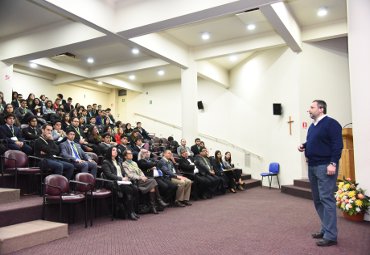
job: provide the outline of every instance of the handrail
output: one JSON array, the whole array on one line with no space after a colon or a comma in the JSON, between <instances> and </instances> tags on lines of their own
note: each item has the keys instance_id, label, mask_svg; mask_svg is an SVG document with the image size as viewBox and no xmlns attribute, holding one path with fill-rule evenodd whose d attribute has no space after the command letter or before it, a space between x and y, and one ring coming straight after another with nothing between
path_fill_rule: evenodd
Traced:
<instances>
[{"instance_id":1,"label":"handrail","mask_svg":"<svg viewBox=\"0 0 370 255\"><path fill-rule=\"evenodd\" d=\"M214 137L206 134L200 133L199 132L199 136L200 136L207 139L229 146L237 150L241 151L247 155L252 155L259 159L260 160L262 160L262 156L259 155L255 153L245 149L226 140ZM171 124L167 122L160 120L138 113L134 113L134 115L142 117L153 121L176 129L182 130L182 127L177 125Z\"/></svg>"}]
</instances>

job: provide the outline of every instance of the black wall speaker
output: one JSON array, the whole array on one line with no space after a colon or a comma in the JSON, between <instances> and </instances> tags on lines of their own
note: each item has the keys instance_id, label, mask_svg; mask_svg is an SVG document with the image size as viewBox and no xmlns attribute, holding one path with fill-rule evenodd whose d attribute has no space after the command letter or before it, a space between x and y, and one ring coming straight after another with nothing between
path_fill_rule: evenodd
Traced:
<instances>
[{"instance_id":1,"label":"black wall speaker","mask_svg":"<svg viewBox=\"0 0 370 255\"><path fill-rule=\"evenodd\" d=\"M198 109L200 110L204 110L204 106L202 101L198 101L197 104Z\"/></svg>"},{"instance_id":2,"label":"black wall speaker","mask_svg":"<svg viewBox=\"0 0 370 255\"><path fill-rule=\"evenodd\" d=\"M274 103L273 106L273 115L281 115L282 113L282 105L279 103Z\"/></svg>"}]
</instances>

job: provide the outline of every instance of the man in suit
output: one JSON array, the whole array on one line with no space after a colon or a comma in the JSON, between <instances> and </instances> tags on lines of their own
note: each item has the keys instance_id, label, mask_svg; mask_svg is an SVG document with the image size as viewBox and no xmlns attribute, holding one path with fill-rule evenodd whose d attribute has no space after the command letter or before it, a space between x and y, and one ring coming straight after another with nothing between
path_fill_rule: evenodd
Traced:
<instances>
[{"instance_id":1,"label":"man in suit","mask_svg":"<svg viewBox=\"0 0 370 255\"><path fill-rule=\"evenodd\" d=\"M158 162L158 169L160 169L165 177L170 178L171 182L178 186L177 190L175 202L175 206L179 207L190 206L191 204L189 201L190 198L192 181L185 177L177 173L177 172L171 160L172 154L171 150L165 150L163 154L163 158Z\"/></svg>"},{"instance_id":2,"label":"man in suit","mask_svg":"<svg viewBox=\"0 0 370 255\"><path fill-rule=\"evenodd\" d=\"M73 130L69 129L68 131L67 129L67 140L64 142L60 144L61 154L62 157L66 159L70 160L74 167L82 172L89 172L95 177L96 177L97 171L97 164L92 160L90 156L83 151L81 147L78 143L74 142L75 137L75 133Z\"/></svg>"},{"instance_id":3,"label":"man in suit","mask_svg":"<svg viewBox=\"0 0 370 255\"><path fill-rule=\"evenodd\" d=\"M14 114L15 112L15 114L19 121L20 120L22 124L26 124L28 120L27 118L28 118L33 115L31 111L28 109L27 108L27 100L23 99L20 102L20 107L16 108Z\"/></svg>"},{"instance_id":4,"label":"man in suit","mask_svg":"<svg viewBox=\"0 0 370 255\"><path fill-rule=\"evenodd\" d=\"M88 151L90 152L94 150L92 148L88 146L88 142L86 140L86 136L83 130L80 128L79 123L79 118L75 117L74 117L71 122L71 124L68 129L74 131L75 135L74 141L79 144L84 151Z\"/></svg>"},{"instance_id":5,"label":"man in suit","mask_svg":"<svg viewBox=\"0 0 370 255\"><path fill-rule=\"evenodd\" d=\"M138 130L139 134L140 133L144 140L151 140L151 139L148 133L145 129L142 128L142 124L141 122L137 122L136 127L135 129Z\"/></svg>"},{"instance_id":6,"label":"man in suit","mask_svg":"<svg viewBox=\"0 0 370 255\"><path fill-rule=\"evenodd\" d=\"M56 156L59 156L60 152L60 148L54 141L52 136L52 132L53 128L52 128L51 124L44 124L41 129L43 134L35 141L35 155L38 157L43 158L42 165L43 167L48 168L52 170L54 174L64 175L69 181L72 178L74 167L72 164L62 160L57 159Z\"/></svg>"},{"instance_id":7,"label":"man in suit","mask_svg":"<svg viewBox=\"0 0 370 255\"><path fill-rule=\"evenodd\" d=\"M195 165L199 170L199 174L205 177L212 182L211 191L211 196L218 194L225 194L225 188L224 188L222 179L220 177L216 176L209 159L208 156L208 151L205 147L201 147L199 151L199 155L196 156L195 161Z\"/></svg>"},{"instance_id":8,"label":"man in suit","mask_svg":"<svg viewBox=\"0 0 370 255\"><path fill-rule=\"evenodd\" d=\"M175 197L177 189L177 185L171 182L171 180L163 175L163 172L156 167L157 163L156 161L150 158L150 156L151 152L145 149L142 149L139 154L138 157L138 165L139 167L147 177L149 177L153 178L157 181L160 194L167 203L172 203L175 201Z\"/></svg>"},{"instance_id":9,"label":"man in suit","mask_svg":"<svg viewBox=\"0 0 370 255\"><path fill-rule=\"evenodd\" d=\"M28 145L24 143L24 140L22 136L20 128L14 126L15 119L15 115L11 113L11 114L6 115L4 119L5 123L4 125L0 126L0 139L5 139L6 141L6 145L7 149L14 150L20 150L27 154L28 155L32 155L32 148Z\"/></svg>"},{"instance_id":10,"label":"man in suit","mask_svg":"<svg viewBox=\"0 0 370 255\"><path fill-rule=\"evenodd\" d=\"M200 147L201 149L200 142L201 142L200 138L196 138L195 140L195 144L192 146L191 147L191 151L192 151L194 156L197 156L200 152Z\"/></svg>"},{"instance_id":11,"label":"man in suit","mask_svg":"<svg viewBox=\"0 0 370 255\"><path fill-rule=\"evenodd\" d=\"M67 113L71 112L74 108L73 103L72 105L72 100L74 100L70 97L68 97L67 102L64 104L63 104L65 112Z\"/></svg>"},{"instance_id":12,"label":"man in suit","mask_svg":"<svg viewBox=\"0 0 370 255\"><path fill-rule=\"evenodd\" d=\"M195 165L192 157L189 157L188 152L186 149L182 148L180 151L180 157L178 160L179 168L183 173L183 175L190 179L194 181L195 187L197 191L196 194L199 197L204 198L202 199L210 198L213 192L212 191L217 189L218 182L215 182L205 176L200 174L198 169Z\"/></svg>"}]
</instances>

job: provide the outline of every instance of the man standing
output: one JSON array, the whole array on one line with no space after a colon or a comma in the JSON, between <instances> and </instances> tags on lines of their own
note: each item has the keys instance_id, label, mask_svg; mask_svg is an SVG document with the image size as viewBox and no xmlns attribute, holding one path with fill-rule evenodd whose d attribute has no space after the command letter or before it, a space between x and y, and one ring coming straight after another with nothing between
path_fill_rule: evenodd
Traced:
<instances>
[{"instance_id":1,"label":"man standing","mask_svg":"<svg viewBox=\"0 0 370 255\"><path fill-rule=\"evenodd\" d=\"M97 171L97 164L92 160L90 156L83 151L78 143L74 142L75 134L76 133L72 130L67 130L67 140L64 142L60 144L61 154L63 158L71 160L71 161L75 168L76 168L82 172L90 172L95 177L96 177Z\"/></svg>"},{"instance_id":2,"label":"man standing","mask_svg":"<svg viewBox=\"0 0 370 255\"><path fill-rule=\"evenodd\" d=\"M172 183L178 186L176 193L175 206L179 207L190 206L191 204L189 201L190 198L192 181L185 177L178 174L177 173L175 168L171 160L172 154L173 153L169 150L165 150L163 154L163 158L158 162L158 168L162 171L164 176L170 179Z\"/></svg>"},{"instance_id":3,"label":"man standing","mask_svg":"<svg viewBox=\"0 0 370 255\"><path fill-rule=\"evenodd\" d=\"M321 229L319 232L312 234L312 238L319 239L316 244L319 246L329 246L337 244L337 228L336 201L334 195L336 188L336 182L338 174L338 164L340 159L343 146L342 137L342 127L337 121L331 118L326 115L327 106L325 101L315 99L312 103L308 112L313 121L309 128L307 135L307 141L299 146L298 149L302 153L304 150L308 165L308 172L315 208L321 220Z\"/></svg>"}]
</instances>

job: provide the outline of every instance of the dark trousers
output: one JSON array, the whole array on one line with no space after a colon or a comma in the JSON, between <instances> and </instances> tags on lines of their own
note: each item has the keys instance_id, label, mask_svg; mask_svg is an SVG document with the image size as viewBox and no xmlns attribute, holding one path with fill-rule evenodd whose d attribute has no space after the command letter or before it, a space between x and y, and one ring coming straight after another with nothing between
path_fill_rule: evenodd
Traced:
<instances>
[{"instance_id":1,"label":"dark trousers","mask_svg":"<svg viewBox=\"0 0 370 255\"><path fill-rule=\"evenodd\" d=\"M23 146L21 148L17 145L14 143L10 143L7 145L8 149L13 150L18 150L22 151L26 154L28 155L32 155L33 154L33 150L32 147L24 143L23 142Z\"/></svg>"},{"instance_id":2,"label":"dark trousers","mask_svg":"<svg viewBox=\"0 0 370 255\"><path fill-rule=\"evenodd\" d=\"M170 180L163 177L155 177L156 182L157 181L160 194L165 201L168 202L174 202L177 189L177 185L173 184Z\"/></svg>"},{"instance_id":3,"label":"dark trousers","mask_svg":"<svg viewBox=\"0 0 370 255\"><path fill-rule=\"evenodd\" d=\"M82 172L90 172L95 178L97 174L97 164L95 162L85 161L80 163L74 162L73 163L74 167L79 171Z\"/></svg>"},{"instance_id":4,"label":"dark trousers","mask_svg":"<svg viewBox=\"0 0 370 255\"><path fill-rule=\"evenodd\" d=\"M60 160L48 159L44 159L42 163L43 165L41 166L52 170L54 174L64 175L69 181L72 177L73 176L74 168L73 164Z\"/></svg>"}]
</instances>

